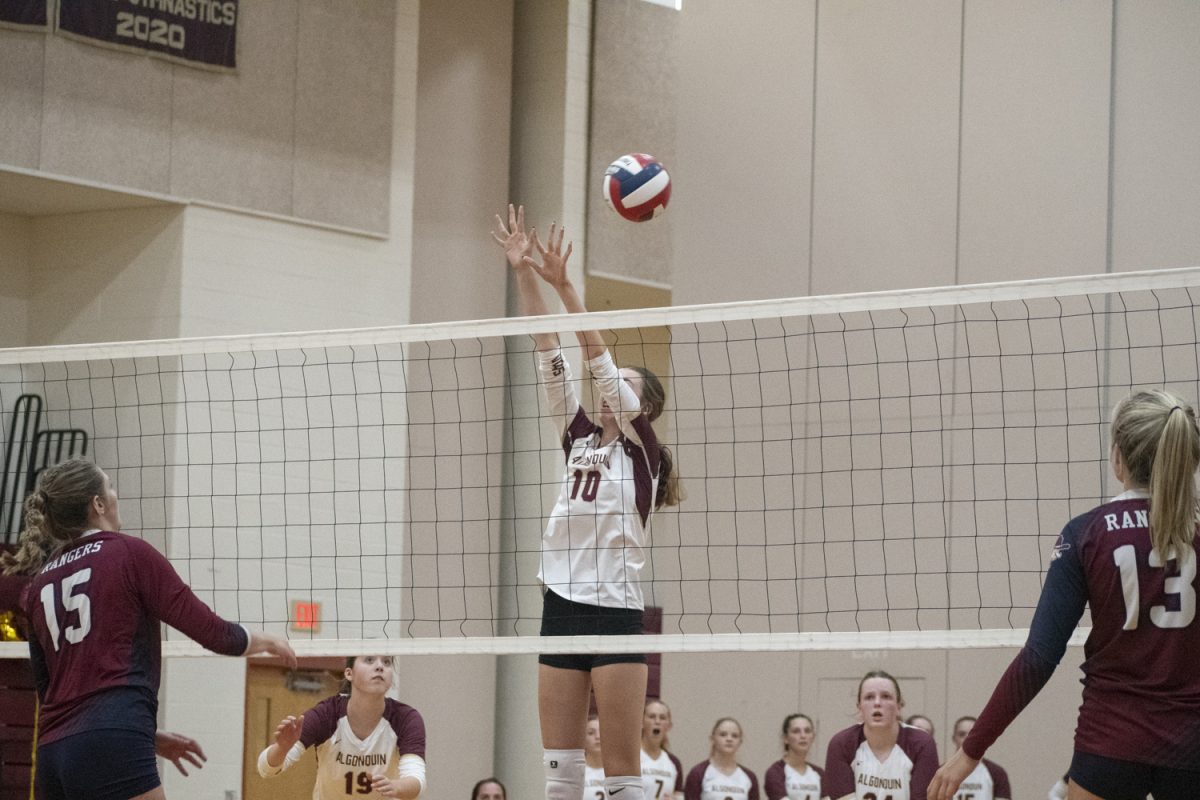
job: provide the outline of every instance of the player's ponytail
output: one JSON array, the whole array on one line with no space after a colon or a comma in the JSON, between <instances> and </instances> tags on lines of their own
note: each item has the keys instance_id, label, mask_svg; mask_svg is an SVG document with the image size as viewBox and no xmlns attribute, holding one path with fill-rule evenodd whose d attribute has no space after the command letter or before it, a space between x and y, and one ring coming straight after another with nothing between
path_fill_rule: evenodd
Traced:
<instances>
[{"instance_id":1,"label":"player's ponytail","mask_svg":"<svg viewBox=\"0 0 1200 800\"><path fill-rule=\"evenodd\" d=\"M655 509L677 505L686 497L674 466L674 459L671 450L665 445L660 445L660 463L658 487L655 500ZM631 367L642 379L641 399L642 409L648 420L652 422L660 416L665 407L665 390L661 381L655 373L643 367Z\"/></svg>"},{"instance_id":2,"label":"player's ponytail","mask_svg":"<svg viewBox=\"0 0 1200 800\"><path fill-rule=\"evenodd\" d=\"M90 462L80 459L72 459L46 469L39 476L36 487L25 499L23 507L24 527L15 553L0 555L0 566L4 573L14 575L33 575L64 546L79 537L88 526L88 513L92 499L104 492L104 476L100 469Z\"/></svg>"},{"instance_id":3,"label":"player's ponytail","mask_svg":"<svg viewBox=\"0 0 1200 800\"><path fill-rule=\"evenodd\" d=\"M1195 473L1200 463L1200 431L1193 408L1175 395L1158 390L1136 392L1120 403L1114 413L1112 428L1113 445L1119 451L1132 483L1149 488L1149 523L1151 542L1155 551L1165 560L1180 556L1189 551L1196 535L1197 514Z\"/></svg>"}]
</instances>

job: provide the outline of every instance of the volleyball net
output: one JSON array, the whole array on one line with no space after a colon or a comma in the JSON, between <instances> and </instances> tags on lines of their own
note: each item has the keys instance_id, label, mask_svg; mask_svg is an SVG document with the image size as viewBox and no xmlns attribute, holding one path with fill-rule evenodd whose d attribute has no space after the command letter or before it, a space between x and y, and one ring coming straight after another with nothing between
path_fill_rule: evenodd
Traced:
<instances>
[{"instance_id":1,"label":"volleyball net","mask_svg":"<svg viewBox=\"0 0 1200 800\"><path fill-rule=\"evenodd\" d=\"M4 538L15 543L20 495L54 454L34 453L43 431L85 431L90 455L117 485L125 530L160 546L186 582L222 616L291 636L299 654L538 652L541 593L537 579L542 533L564 472L560 435L545 418L531 333L558 332L577 377L582 375L573 330L604 329L619 365L645 365L661 376L669 397L655 429L672 450L687 499L653 514L643 584L647 604L661 609L661 636L556 639L555 652L987 647L1023 642L1056 537L1065 522L1119 489L1109 476L1107 422L1112 405L1135 387L1165 387L1194 400L1200 392L1199 268L1022 282L646 310L296 334L0 350L0 424L6 455ZM195 654L200 649L172 630L163 646L168 654ZM8 644L3 655L23 655L23 645Z\"/></svg>"}]
</instances>

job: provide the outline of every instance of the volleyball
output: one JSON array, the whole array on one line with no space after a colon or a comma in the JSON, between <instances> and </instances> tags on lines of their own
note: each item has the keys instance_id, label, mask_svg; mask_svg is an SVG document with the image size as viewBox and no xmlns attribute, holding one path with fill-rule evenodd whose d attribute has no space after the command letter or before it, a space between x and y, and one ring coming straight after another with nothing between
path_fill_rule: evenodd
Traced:
<instances>
[{"instance_id":1,"label":"volleyball","mask_svg":"<svg viewBox=\"0 0 1200 800\"><path fill-rule=\"evenodd\" d=\"M622 156L610 164L605 173L603 184L604 198L609 207L624 219L636 222L643 222L658 216L667 206L671 191L670 176L662 164L652 155L633 153Z\"/></svg>"}]
</instances>

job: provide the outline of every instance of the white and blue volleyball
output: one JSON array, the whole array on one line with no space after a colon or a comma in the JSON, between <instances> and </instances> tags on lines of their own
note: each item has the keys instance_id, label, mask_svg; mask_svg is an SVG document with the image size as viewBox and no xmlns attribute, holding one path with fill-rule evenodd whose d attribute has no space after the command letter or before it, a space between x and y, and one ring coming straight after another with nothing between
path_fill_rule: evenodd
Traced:
<instances>
[{"instance_id":1,"label":"white and blue volleyball","mask_svg":"<svg viewBox=\"0 0 1200 800\"><path fill-rule=\"evenodd\" d=\"M667 206L671 191L670 177L663 165L654 157L646 154L632 153L619 158L607 168L603 183L603 195L608 206L624 219L636 222L647 221L659 215Z\"/></svg>"}]
</instances>

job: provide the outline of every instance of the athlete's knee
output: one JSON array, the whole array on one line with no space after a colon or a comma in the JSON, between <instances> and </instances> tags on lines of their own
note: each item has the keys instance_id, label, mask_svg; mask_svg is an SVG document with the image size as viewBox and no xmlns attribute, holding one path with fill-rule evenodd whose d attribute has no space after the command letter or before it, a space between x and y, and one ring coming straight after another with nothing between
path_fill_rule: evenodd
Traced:
<instances>
[{"instance_id":1,"label":"athlete's knee","mask_svg":"<svg viewBox=\"0 0 1200 800\"><path fill-rule=\"evenodd\" d=\"M573 749L571 750L544 750L543 760L546 779L546 800L577 800L581 798L585 771L585 758L583 749Z\"/></svg>"}]
</instances>

